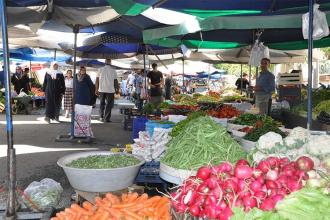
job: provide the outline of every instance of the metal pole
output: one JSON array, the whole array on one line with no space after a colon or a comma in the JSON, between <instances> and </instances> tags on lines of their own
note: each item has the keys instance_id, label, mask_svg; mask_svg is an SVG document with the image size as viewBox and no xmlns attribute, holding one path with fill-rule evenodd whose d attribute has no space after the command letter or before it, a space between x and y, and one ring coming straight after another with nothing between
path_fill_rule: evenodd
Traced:
<instances>
[{"instance_id":1,"label":"metal pole","mask_svg":"<svg viewBox=\"0 0 330 220\"><path fill-rule=\"evenodd\" d=\"M57 49L55 49L54 52L54 61L56 61L57 51Z\"/></svg>"},{"instance_id":2,"label":"metal pole","mask_svg":"<svg viewBox=\"0 0 330 220\"><path fill-rule=\"evenodd\" d=\"M146 65L146 56L144 52L143 57L144 72L145 86L144 90L145 88L145 93L147 93L147 80ZM149 64L150 66L150 62L149 60Z\"/></svg>"},{"instance_id":3,"label":"metal pole","mask_svg":"<svg viewBox=\"0 0 330 220\"><path fill-rule=\"evenodd\" d=\"M242 96L243 84L243 67L241 63L240 68L241 66L240 71L240 76L241 78L240 85L241 83L240 92Z\"/></svg>"},{"instance_id":4,"label":"metal pole","mask_svg":"<svg viewBox=\"0 0 330 220\"><path fill-rule=\"evenodd\" d=\"M9 61L9 56L7 24L7 18L6 5L5 0L0 0L1 19L2 31L3 53L4 70L5 86L6 111L6 118L7 140L7 160L8 182L8 193L6 215L7 219L16 219L16 198L15 194L16 190L16 158L14 146L13 141L13 130L12 117L11 94L10 80Z\"/></svg>"},{"instance_id":5,"label":"metal pole","mask_svg":"<svg viewBox=\"0 0 330 220\"><path fill-rule=\"evenodd\" d=\"M252 71L252 68L250 64L249 67L249 81L250 85L251 83L252 73L251 75Z\"/></svg>"},{"instance_id":6,"label":"metal pole","mask_svg":"<svg viewBox=\"0 0 330 220\"><path fill-rule=\"evenodd\" d=\"M183 87L183 92L185 89L185 83L184 85L185 81L184 72L185 74L184 65L184 57L182 60L183 64L182 62L182 66L183 70L182 68L182 73Z\"/></svg>"},{"instance_id":7,"label":"metal pole","mask_svg":"<svg viewBox=\"0 0 330 220\"><path fill-rule=\"evenodd\" d=\"M75 108L75 99L76 81L77 79L76 68L77 70L76 66L77 48L77 36L79 32L79 26L77 25L75 25L73 29L74 37L74 52L73 69L73 95L72 102L71 127L71 133L70 133L72 140L74 137L74 125L75 115L75 111L74 106Z\"/></svg>"},{"instance_id":8,"label":"metal pole","mask_svg":"<svg viewBox=\"0 0 330 220\"><path fill-rule=\"evenodd\" d=\"M314 0L309 0L309 25L308 44L308 89L307 94L308 94L307 113L307 129L309 129L310 130L312 126L312 75L313 67L312 65L313 51L313 6Z\"/></svg>"}]
</instances>

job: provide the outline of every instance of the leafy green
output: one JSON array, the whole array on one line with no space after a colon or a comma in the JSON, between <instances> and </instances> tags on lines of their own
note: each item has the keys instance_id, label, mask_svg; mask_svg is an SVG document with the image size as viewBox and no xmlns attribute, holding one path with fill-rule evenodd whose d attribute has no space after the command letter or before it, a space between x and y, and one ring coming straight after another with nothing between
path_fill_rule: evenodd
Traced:
<instances>
[{"instance_id":1,"label":"leafy green","mask_svg":"<svg viewBox=\"0 0 330 220\"><path fill-rule=\"evenodd\" d=\"M233 122L235 124L246 125L250 126L254 126L255 124L258 120L262 120L263 116L254 114L246 113L244 114L242 114L236 118ZM269 116L264 116L267 117Z\"/></svg>"},{"instance_id":2,"label":"leafy green","mask_svg":"<svg viewBox=\"0 0 330 220\"><path fill-rule=\"evenodd\" d=\"M85 169L107 169L124 167L131 166L138 164L141 161L139 160L133 156L124 155L120 154L116 154L112 155L97 155L80 158L76 160L74 160L68 164L66 165L69 167Z\"/></svg>"},{"instance_id":3,"label":"leafy green","mask_svg":"<svg viewBox=\"0 0 330 220\"><path fill-rule=\"evenodd\" d=\"M276 209L280 216L287 219L292 220L300 220L304 219L313 220L330 220L330 197L324 194L318 189L304 188L291 194L287 196L281 201L276 205Z\"/></svg>"},{"instance_id":4,"label":"leafy green","mask_svg":"<svg viewBox=\"0 0 330 220\"><path fill-rule=\"evenodd\" d=\"M171 139L167 145L166 153L162 159L162 162L170 166L178 169L195 170L204 165L213 164L219 164L220 162L227 161L234 163L238 160L247 157L243 149L228 133L226 129L214 122L210 117L206 116L204 117L198 117L188 122L179 133L175 137Z\"/></svg>"},{"instance_id":5,"label":"leafy green","mask_svg":"<svg viewBox=\"0 0 330 220\"><path fill-rule=\"evenodd\" d=\"M156 108L155 105L151 104L152 103L149 103L145 104L143 108L143 112L148 115L151 114L153 114L154 113Z\"/></svg>"},{"instance_id":6,"label":"leafy green","mask_svg":"<svg viewBox=\"0 0 330 220\"><path fill-rule=\"evenodd\" d=\"M319 113L323 111L329 114L330 114L330 99L328 100L326 100L319 103L318 105L313 108L313 113L317 115L321 114Z\"/></svg>"},{"instance_id":7,"label":"leafy green","mask_svg":"<svg viewBox=\"0 0 330 220\"><path fill-rule=\"evenodd\" d=\"M286 220L286 219L281 217L279 214L272 212L266 212L256 208L251 209L249 212L244 212L244 210L242 208L234 207L232 210L234 214L230 219L231 220Z\"/></svg>"}]
</instances>

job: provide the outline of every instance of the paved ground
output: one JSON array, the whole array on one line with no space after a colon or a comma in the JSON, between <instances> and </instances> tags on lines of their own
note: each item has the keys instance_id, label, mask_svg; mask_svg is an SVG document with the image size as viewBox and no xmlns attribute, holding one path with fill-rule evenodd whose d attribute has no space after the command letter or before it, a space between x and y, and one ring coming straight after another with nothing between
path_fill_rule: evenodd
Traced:
<instances>
[{"instance_id":1,"label":"paved ground","mask_svg":"<svg viewBox=\"0 0 330 220\"><path fill-rule=\"evenodd\" d=\"M31 115L14 115L14 143L17 150L17 173L18 187L23 188L33 181L48 177L54 179L62 184L66 191L72 190L61 168L56 165L56 161L62 156L70 153L74 151L78 151L94 149L109 150L111 146L115 146L118 144L125 144L130 142L130 132L124 131L122 122L123 116L119 114L119 110L114 110L112 123L100 123L97 119L97 109L94 109L93 114L92 129L96 138L95 142L91 144L64 143L54 142L57 135L68 133L70 126L68 120L60 117L61 123L44 124L42 111L35 112ZM5 184L6 178L6 136L5 115L0 115L0 184Z\"/></svg>"}]
</instances>

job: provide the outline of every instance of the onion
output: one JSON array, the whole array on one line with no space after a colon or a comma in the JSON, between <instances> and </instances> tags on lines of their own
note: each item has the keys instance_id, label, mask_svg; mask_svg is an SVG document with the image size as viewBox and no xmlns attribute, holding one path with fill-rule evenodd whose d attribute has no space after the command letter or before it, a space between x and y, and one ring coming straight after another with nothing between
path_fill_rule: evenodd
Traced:
<instances>
[{"instance_id":1,"label":"onion","mask_svg":"<svg viewBox=\"0 0 330 220\"><path fill-rule=\"evenodd\" d=\"M313 169L314 167L314 163L312 159L308 157L304 156L299 157L296 161L297 165L299 169L307 172Z\"/></svg>"},{"instance_id":2,"label":"onion","mask_svg":"<svg viewBox=\"0 0 330 220\"><path fill-rule=\"evenodd\" d=\"M208 179L209 178L211 173L211 169L207 167L202 167L198 169L197 174L196 176L201 179L204 180Z\"/></svg>"},{"instance_id":3,"label":"onion","mask_svg":"<svg viewBox=\"0 0 330 220\"><path fill-rule=\"evenodd\" d=\"M278 172L274 170L269 170L266 175L266 179L269 180L273 180L273 181L277 179L278 177Z\"/></svg>"},{"instance_id":4,"label":"onion","mask_svg":"<svg viewBox=\"0 0 330 220\"><path fill-rule=\"evenodd\" d=\"M242 179L246 179L252 177L253 172L252 168L246 165L239 165L241 166L236 166L234 172L234 174L237 178Z\"/></svg>"}]
</instances>

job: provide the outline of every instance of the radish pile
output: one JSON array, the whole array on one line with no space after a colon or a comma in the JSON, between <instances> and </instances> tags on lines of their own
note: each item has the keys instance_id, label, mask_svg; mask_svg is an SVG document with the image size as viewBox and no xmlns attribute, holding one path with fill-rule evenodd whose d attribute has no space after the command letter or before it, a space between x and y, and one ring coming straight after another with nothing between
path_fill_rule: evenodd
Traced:
<instances>
[{"instance_id":1,"label":"radish pile","mask_svg":"<svg viewBox=\"0 0 330 220\"><path fill-rule=\"evenodd\" d=\"M233 167L229 162L224 162L217 166L205 167L199 168L196 176L192 176L186 180L179 189L171 194L172 200L172 206L177 213L188 213L194 217L200 217L210 219L228 220L233 213L231 208L235 207L243 207L246 212L255 207L265 211L270 211L274 209L277 202L281 200L287 195L302 188L308 178L307 172L313 169L314 165L312 160L307 157L303 157L299 158L295 161L291 162L286 158L270 157L260 162L256 167L251 167L246 160L239 160Z\"/></svg>"}]
</instances>

